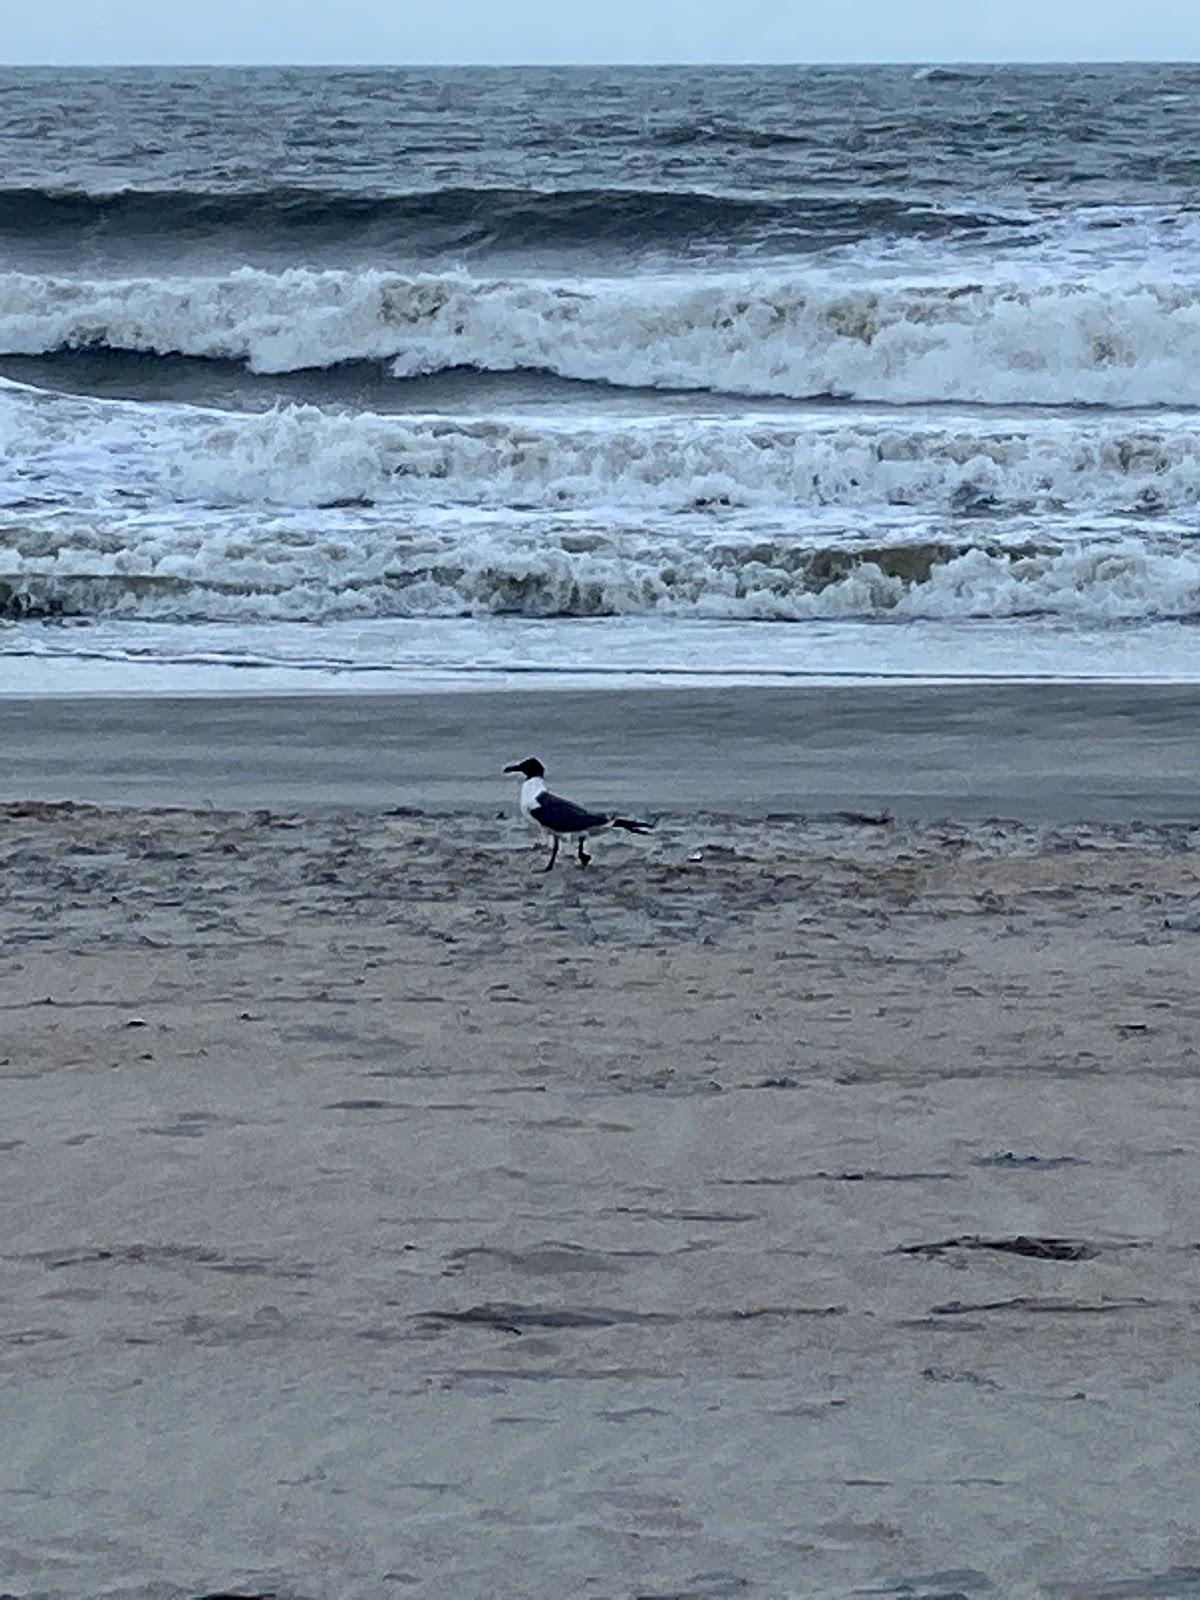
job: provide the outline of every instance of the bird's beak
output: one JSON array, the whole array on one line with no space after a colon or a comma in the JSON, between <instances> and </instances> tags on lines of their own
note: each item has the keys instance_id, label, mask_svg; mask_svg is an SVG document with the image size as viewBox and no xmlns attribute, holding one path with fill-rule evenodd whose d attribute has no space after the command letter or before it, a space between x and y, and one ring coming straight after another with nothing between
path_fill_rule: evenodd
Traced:
<instances>
[{"instance_id":1,"label":"bird's beak","mask_svg":"<svg viewBox=\"0 0 1200 1600\"><path fill-rule=\"evenodd\" d=\"M522 772L523 768L521 764L512 764L503 769L505 774Z\"/></svg>"}]
</instances>

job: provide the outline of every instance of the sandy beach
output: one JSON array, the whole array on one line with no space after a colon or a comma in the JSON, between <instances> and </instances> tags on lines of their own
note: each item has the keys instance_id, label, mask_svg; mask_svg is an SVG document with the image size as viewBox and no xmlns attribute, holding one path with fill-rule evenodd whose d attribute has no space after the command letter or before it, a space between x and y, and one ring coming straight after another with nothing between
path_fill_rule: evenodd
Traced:
<instances>
[{"instance_id":1,"label":"sandy beach","mask_svg":"<svg viewBox=\"0 0 1200 1600\"><path fill-rule=\"evenodd\" d=\"M452 697L386 702L0 702L6 761L0 817L0 1067L5 1079L0 1179L7 1230L0 1270L0 1574L17 1596L691 1596L1184 1596L1200 1592L1194 1331L1200 1292L1200 1186L1195 1115L1200 858L1188 815L1195 727L1193 694L1063 690L970 692L757 696ZM600 839L593 868L542 874L496 766L535 745L573 795L663 810L653 839Z\"/></svg>"}]
</instances>

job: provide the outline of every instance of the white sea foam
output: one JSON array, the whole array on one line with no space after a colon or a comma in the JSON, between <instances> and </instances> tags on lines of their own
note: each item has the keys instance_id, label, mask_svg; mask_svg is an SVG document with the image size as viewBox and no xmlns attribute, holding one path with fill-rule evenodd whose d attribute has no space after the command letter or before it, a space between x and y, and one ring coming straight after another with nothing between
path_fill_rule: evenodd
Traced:
<instances>
[{"instance_id":1,"label":"white sea foam","mask_svg":"<svg viewBox=\"0 0 1200 1600\"><path fill-rule=\"evenodd\" d=\"M307 619L508 614L534 618L624 616L793 621L862 618L959 620L1049 614L1091 623L1200 615L1200 553L1186 543L1115 538L1036 543L839 540L805 545L784 534L698 531L693 521L589 528L583 520L444 513L398 520L382 515L323 513L254 518L219 512L151 520L132 512L123 519L8 517L0 559L0 612L55 612L165 619Z\"/></svg>"},{"instance_id":2,"label":"white sea foam","mask_svg":"<svg viewBox=\"0 0 1200 1600\"><path fill-rule=\"evenodd\" d=\"M1042 422L996 428L969 418L917 425L861 420L839 422L683 419L642 423L602 418L583 426L496 419L464 422L328 414L313 407L292 407L261 416L218 422L202 434L201 447L167 453L165 471L175 493L212 503L318 504L348 498L495 507L621 505L643 509L917 506L932 514L978 510L1129 512L1188 510L1200 501L1200 426L1184 421L1160 424Z\"/></svg>"},{"instance_id":3,"label":"white sea foam","mask_svg":"<svg viewBox=\"0 0 1200 1600\"><path fill-rule=\"evenodd\" d=\"M707 278L648 278L563 282L487 280L460 275L404 276L377 271L243 270L218 278L89 281L9 273L0 276L0 352L32 354L87 346L245 361L254 371L276 373L364 359L391 362L396 376L409 377L466 365L488 371L530 369L623 386L673 387L783 397L833 396L896 403L944 401L1133 407L1200 405L1200 289L1183 279L909 283L850 286L818 276L739 273Z\"/></svg>"},{"instance_id":4,"label":"white sea foam","mask_svg":"<svg viewBox=\"0 0 1200 1600\"><path fill-rule=\"evenodd\" d=\"M316 506L355 501L389 506L652 511L804 511L909 508L933 519L966 514L1194 515L1200 500L1200 421L1183 415L1143 418L1025 417L1000 424L977 412L915 420L821 415L637 418L601 415L579 421L504 417L457 419L332 412L312 406L287 406L256 414L226 414L193 408L63 398L0 390L0 504L52 490L68 503L192 503L202 506Z\"/></svg>"},{"instance_id":5,"label":"white sea foam","mask_svg":"<svg viewBox=\"0 0 1200 1600\"><path fill-rule=\"evenodd\" d=\"M9 384L0 389L0 609L154 618L299 619L507 614L801 620L1011 617L1039 612L1097 623L1200 613L1200 552L1192 542L1200 496L1199 425L1183 415L1153 419L1029 417L999 425L981 412L914 421L861 416L593 418L578 423L497 416L466 421L288 407L256 415L55 396Z\"/></svg>"}]
</instances>

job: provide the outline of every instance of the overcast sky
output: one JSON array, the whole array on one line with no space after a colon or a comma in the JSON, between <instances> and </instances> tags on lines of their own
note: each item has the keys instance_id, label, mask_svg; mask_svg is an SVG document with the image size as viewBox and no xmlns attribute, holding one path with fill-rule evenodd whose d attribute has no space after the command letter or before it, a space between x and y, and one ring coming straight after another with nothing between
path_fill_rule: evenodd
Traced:
<instances>
[{"instance_id":1,"label":"overcast sky","mask_svg":"<svg viewBox=\"0 0 1200 1600\"><path fill-rule=\"evenodd\" d=\"M1197 59L1200 55L1200 0L33 0L1 0L0 60L9 63L415 63L1074 60Z\"/></svg>"}]
</instances>

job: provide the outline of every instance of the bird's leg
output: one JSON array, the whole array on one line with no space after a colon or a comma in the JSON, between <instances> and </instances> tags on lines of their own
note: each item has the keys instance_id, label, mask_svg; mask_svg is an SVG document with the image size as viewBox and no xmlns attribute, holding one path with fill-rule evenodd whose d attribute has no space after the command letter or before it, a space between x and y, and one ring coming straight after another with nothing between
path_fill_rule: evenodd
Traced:
<instances>
[{"instance_id":1,"label":"bird's leg","mask_svg":"<svg viewBox=\"0 0 1200 1600\"><path fill-rule=\"evenodd\" d=\"M547 873L553 869L558 853L560 842L558 835L554 835L551 854L548 862L543 871Z\"/></svg>"},{"instance_id":2,"label":"bird's leg","mask_svg":"<svg viewBox=\"0 0 1200 1600\"><path fill-rule=\"evenodd\" d=\"M585 837L581 833L578 843L578 854L579 864L581 868L586 868L592 857L585 851Z\"/></svg>"}]
</instances>

